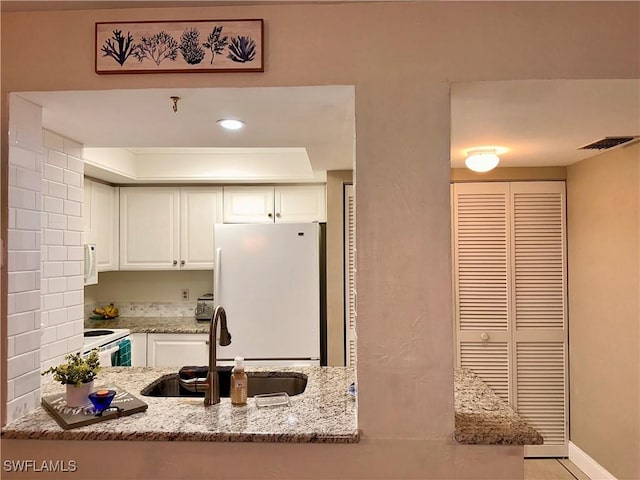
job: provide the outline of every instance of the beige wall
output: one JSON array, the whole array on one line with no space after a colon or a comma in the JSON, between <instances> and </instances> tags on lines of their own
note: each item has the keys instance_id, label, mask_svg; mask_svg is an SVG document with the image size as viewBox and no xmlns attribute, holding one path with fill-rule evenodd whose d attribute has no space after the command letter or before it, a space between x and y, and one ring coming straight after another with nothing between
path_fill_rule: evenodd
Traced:
<instances>
[{"instance_id":1,"label":"beige wall","mask_svg":"<svg viewBox=\"0 0 640 480\"><path fill-rule=\"evenodd\" d=\"M505 167L495 169L485 173L480 173L472 171L466 168L457 168L451 169L451 182L474 182L497 181L550 181L565 180L567 172L566 167Z\"/></svg>"},{"instance_id":2,"label":"beige wall","mask_svg":"<svg viewBox=\"0 0 640 480\"><path fill-rule=\"evenodd\" d=\"M639 298L640 286L640 144L636 143L583 161L569 167L567 181L570 338L570 440L619 479L636 479L640 478L640 314Z\"/></svg>"},{"instance_id":3,"label":"beige wall","mask_svg":"<svg viewBox=\"0 0 640 480\"><path fill-rule=\"evenodd\" d=\"M451 81L578 78L639 78L639 4L628 2L411 2L373 3L239 6L2 14L2 96L10 91L135 88L352 84L356 91L358 322L359 425L364 439L358 445L210 444L183 442L65 442L3 441L2 458L69 458L72 448L84 478L311 478L348 478L517 479L523 477L522 447L459 446L452 439L454 420L453 408L449 183L449 85ZM93 41L95 21L234 18L265 18L266 32L265 73L128 75L97 76L93 70ZM3 200L6 196L7 109L2 110ZM100 462L96 458L117 458L120 462ZM6 313L4 306L0 325L5 326ZM8 215L3 207L3 230ZM233 462L239 470L227 468Z\"/></svg>"}]
</instances>

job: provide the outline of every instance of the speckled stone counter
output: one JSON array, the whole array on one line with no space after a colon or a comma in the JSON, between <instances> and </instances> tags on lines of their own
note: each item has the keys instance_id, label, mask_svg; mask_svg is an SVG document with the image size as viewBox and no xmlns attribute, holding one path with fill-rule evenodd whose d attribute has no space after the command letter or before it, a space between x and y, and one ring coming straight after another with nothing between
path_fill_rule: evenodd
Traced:
<instances>
[{"instance_id":1,"label":"speckled stone counter","mask_svg":"<svg viewBox=\"0 0 640 480\"><path fill-rule=\"evenodd\" d=\"M95 386L115 384L137 396L149 405L147 411L118 419L114 419L71 430L63 430L42 407L2 428L2 437L12 439L150 440L169 441L217 441L351 443L359 441L356 400L346 392L355 377L353 369L340 367L278 367L279 371L301 372L309 376L305 393L291 397L291 407L256 408L254 399L249 399L247 406L233 407L228 398L222 398L220 404L204 408L202 399L150 397L139 395L142 389L162 376L176 373L176 368L132 367L109 367L102 370ZM471 371L458 368L455 372L455 440L464 444L533 445L542 444L542 437ZM43 386L42 396L63 392L63 386L56 382ZM174 332L199 333L191 331L158 329L160 333ZM247 368L248 372L262 372L271 370L267 368ZM131 328L126 323L104 328ZM140 324L141 333L150 332L149 327ZM173 328L182 329L178 321Z\"/></svg>"},{"instance_id":2,"label":"speckled stone counter","mask_svg":"<svg viewBox=\"0 0 640 480\"><path fill-rule=\"evenodd\" d=\"M9 424L2 429L2 438L13 439L134 440L153 441L275 442L310 443L353 443L359 441L360 436L357 426L357 400L347 393L349 385L354 381L354 369L341 367L278 367L278 371L294 371L308 375L307 387L302 394L290 397L291 406L256 407L254 398L250 398L246 406L232 406L229 398L222 398L220 404L204 407L202 398L174 398L141 396L140 390L161 376L177 372L175 368L129 367L109 367L102 370L95 382L96 387L114 384L132 393L149 405L146 411L117 419L113 419L70 430L63 430L42 407ZM49 395L64 391L63 386L56 382L43 386L42 395ZM270 370L263 368L247 368L248 372Z\"/></svg>"},{"instance_id":3,"label":"speckled stone counter","mask_svg":"<svg viewBox=\"0 0 640 480\"><path fill-rule=\"evenodd\" d=\"M96 320L86 319L84 323L85 328L96 328L113 329L124 328L128 329L133 333L209 333L209 322L196 321L193 317L117 317L119 318L108 320Z\"/></svg>"},{"instance_id":4,"label":"speckled stone counter","mask_svg":"<svg viewBox=\"0 0 640 480\"><path fill-rule=\"evenodd\" d=\"M524 420L498 396L476 375L468 369L456 369L454 373L455 399L455 438L458 442L466 444L526 445L539 445L543 443L543 437Z\"/></svg>"}]
</instances>

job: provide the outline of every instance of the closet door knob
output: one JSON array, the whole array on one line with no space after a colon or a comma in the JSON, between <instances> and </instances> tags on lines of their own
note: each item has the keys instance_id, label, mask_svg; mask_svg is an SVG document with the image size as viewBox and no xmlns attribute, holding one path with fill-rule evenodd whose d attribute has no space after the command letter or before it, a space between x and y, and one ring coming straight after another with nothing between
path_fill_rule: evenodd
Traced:
<instances>
[{"instance_id":1,"label":"closet door knob","mask_svg":"<svg viewBox=\"0 0 640 480\"><path fill-rule=\"evenodd\" d=\"M181 265L185 265L185 260L181 260L180 264L181 262Z\"/></svg>"},{"instance_id":2,"label":"closet door knob","mask_svg":"<svg viewBox=\"0 0 640 480\"><path fill-rule=\"evenodd\" d=\"M268 217L271 218L273 217L273 214L272 213L268 213Z\"/></svg>"},{"instance_id":3,"label":"closet door knob","mask_svg":"<svg viewBox=\"0 0 640 480\"><path fill-rule=\"evenodd\" d=\"M276 217L279 218L281 217L281 214L280 213L276 213Z\"/></svg>"},{"instance_id":4,"label":"closet door knob","mask_svg":"<svg viewBox=\"0 0 640 480\"><path fill-rule=\"evenodd\" d=\"M177 265L177 260L174 260L173 263L174 266Z\"/></svg>"},{"instance_id":5,"label":"closet door knob","mask_svg":"<svg viewBox=\"0 0 640 480\"><path fill-rule=\"evenodd\" d=\"M486 332L482 332L484 333L481 333L480 337L482 341L488 341L490 337L489 336Z\"/></svg>"}]
</instances>

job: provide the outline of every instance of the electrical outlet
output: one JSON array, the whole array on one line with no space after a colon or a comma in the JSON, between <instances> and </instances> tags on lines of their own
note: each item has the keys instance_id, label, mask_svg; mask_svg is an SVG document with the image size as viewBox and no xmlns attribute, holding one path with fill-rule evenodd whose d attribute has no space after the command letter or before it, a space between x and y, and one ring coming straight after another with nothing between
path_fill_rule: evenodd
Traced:
<instances>
[{"instance_id":1,"label":"electrical outlet","mask_svg":"<svg viewBox=\"0 0 640 480\"><path fill-rule=\"evenodd\" d=\"M182 289L181 292L182 300L189 300L189 290L187 289Z\"/></svg>"}]
</instances>

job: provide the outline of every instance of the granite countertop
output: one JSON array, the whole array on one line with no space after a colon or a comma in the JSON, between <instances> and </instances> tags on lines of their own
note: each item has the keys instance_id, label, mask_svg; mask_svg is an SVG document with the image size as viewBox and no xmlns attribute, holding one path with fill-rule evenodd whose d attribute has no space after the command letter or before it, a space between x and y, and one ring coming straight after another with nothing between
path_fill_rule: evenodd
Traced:
<instances>
[{"instance_id":1,"label":"granite countertop","mask_svg":"<svg viewBox=\"0 0 640 480\"><path fill-rule=\"evenodd\" d=\"M348 387L355 377L354 369L342 367L278 367L279 371L299 371L309 376L304 394L291 397L291 407L257 408L252 398L246 407L232 407L228 398L223 398L220 404L205 409L201 399L146 397L139 394L140 390L161 376L176 373L177 368L131 367L111 367L103 369L95 386L115 384L139 397L149 405L147 412L71 430L63 430L42 407L3 428L2 438L138 440L254 441L279 442L317 442L350 443L359 441L355 399L347 394ZM454 374L455 394L455 440L465 444L534 445L543 444L543 438L469 369L456 369ZM85 328L128 328L133 333L208 333L208 322L198 322L190 317L120 317L113 320L85 320ZM43 386L42 395L49 395L64 391L57 382ZM264 368L248 368L247 371L269 371Z\"/></svg>"},{"instance_id":2,"label":"granite countertop","mask_svg":"<svg viewBox=\"0 0 640 480\"><path fill-rule=\"evenodd\" d=\"M115 319L105 320L98 320L86 319L84 323L84 328L96 328L113 329L124 328L129 329L131 333L209 333L209 328L210 322L206 321L196 321L193 316L187 317L121 317Z\"/></svg>"},{"instance_id":3,"label":"granite countertop","mask_svg":"<svg viewBox=\"0 0 640 480\"><path fill-rule=\"evenodd\" d=\"M357 401L346 392L355 377L352 367L278 367L278 371L293 371L308 375L307 387L302 394L290 397L291 406L256 407L254 398L249 398L246 406L232 406L229 398L222 398L220 404L204 407L202 398L184 398L150 397L140 395L140 390L161 376L176 373L176 368L136 367L104 367L95 382L96 386L116 385L133 394L149 405L147 411L70 430L63 430L42 407L9 424L2 429L2 439L136 440L155 441L277 442L304 443L354 443L359 441L360 435L357 426ZM63 386L55 382L42 386L42 396L64 392ZM248 372L270 370L265 368L247 368Z\"/></svg>"},{"instance_id":4,"label":"granite countertop","mask_svg":"<svg viewBox=\"0 0 640 480\"><path fill-rule=\"evenodd\" d=\"M160 377L176 373L176 368L134 367L104 367L95 386L114 384L136 395L149 405L147 411L118 419L110 420L71 430L63 430L42 407L5 426L1 437L8 439L144 440L151 441L217 441L348 443L359 442L360 436L357 426L357 407L355 399L345 392L354 378L354 369L341 367L321 367L279 368L280 371L300 372L308 375L308 384L303 394L291 397L291 407L256 408L254 399L249 399L247 406L233 407L228 398L222 398L220 404L204 408L202 399L147 397L139 394L140 390ZM467 444L530 445L542 444L542 437L469 370L455 370L455 440ZM60 384L50 383L42 387L42 395L49 395L65 391ZM264 368L248 368L247 371L269 371Z\"/></svg>"},{"instance_id":5,"label":"granite countertop","mask_svg":"<svg viewBox=\"0 0 640 480\"><path fill-rule=\"evenodd\" d=\"M468 369L456 369L454 373L455 399L455 438L459 443L470 444L527 445L539 445L543 443L543 437L500 398L476 375Z\"/></svg>"}]
</instances>

